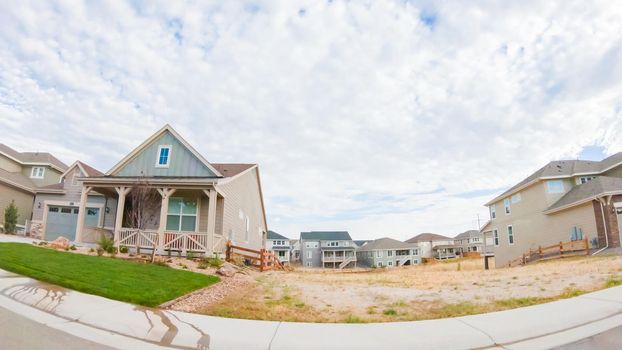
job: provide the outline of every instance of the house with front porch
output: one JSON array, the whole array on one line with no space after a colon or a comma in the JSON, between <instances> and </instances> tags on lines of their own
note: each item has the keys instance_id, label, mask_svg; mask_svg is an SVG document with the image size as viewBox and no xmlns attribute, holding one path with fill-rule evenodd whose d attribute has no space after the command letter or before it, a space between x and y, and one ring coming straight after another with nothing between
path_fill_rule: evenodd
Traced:
<instances>
[{"instance_id":1,"label":"house with front porch","mask_svg":"<svg viewBox=\"0 0 622 350\"><path fill-rule=\"evenodd\" d=\"M420 249L417 244L401 242L397 240L385 237L368 242L357 249L357 260L363 264L372 267L396 267L401 266L416 265L421 263L420 254Z\"/></svg>"},{"instance_id":2,"label":"house with front porch","mask_svg":"<svg viewBox=\"0 0 622 350\"><path fill-rule=\"evenodd\" d=\"M443 235L432 233L421 233L404 242L417 244L421 250L421 256L424 258L432 258L441 260L443 259L456 258L456 247L454 244L454 239Z\"/></svg>"},{"instance_id":3,"label":"house with front porch","mask_svg":"<svg viewBox=\"0 0 622 350\"><path fill-rule=\"evenodd\" d=\"M75 242L90 242L92 237L86 215L90 194L97 193L104 197L105 206L103 210L114 217L109 231L116 245L139 249L154 249L161 254L175 252L183 255L189 252L204 254L223 253L228 240L236 245L253 249L262 249L266 237L267 225L258 164L224 164L210 163L169 125L165 125L122 159L105 174L80 178L81 188L75 237Z\"/></svg>"},{"instance_id":4,"label":"house with front porch","mask_svg":"<svg viewBox=\"0 0 622 350\"><path fill-rule=\"evenodd\" d=\"M301 252L301 259L303 267L312 267L335 268L342 269L348 267L356 267L357 258L355 252L357 247L347 231L311 231L309 232L301 232L300 238Z\"/></svg>"},{"instance_id":5,"label":"house with front porch","mask_svg":"<svg viewBox=\"0 0 622 350\"><path fill-rule=\"evenodd\" d=\"M281 263L290 263L290 254L292 247L290 243L290 239L273 231L269 230L267 233L267 237L265 245L265 249L274 253Z\"/></svg>"}]
</instances>

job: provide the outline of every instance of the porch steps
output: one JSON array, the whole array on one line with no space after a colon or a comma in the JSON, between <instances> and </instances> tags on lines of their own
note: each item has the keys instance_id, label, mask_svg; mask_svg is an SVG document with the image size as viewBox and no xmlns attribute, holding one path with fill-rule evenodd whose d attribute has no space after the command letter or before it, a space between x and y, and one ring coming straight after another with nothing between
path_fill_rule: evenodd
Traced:
<instances>
[{"instance_id":1,"label":"porch steps","mask_svg":"<svg viewBox=\"0 0 622 350\"><path fill-rule=\"evenodd\" d=\"M349 257L346 259L341 263L340 264L338 268L341 269L342 269L348 265L350 263L356 261L356 258L354 257Z\"/></svg>"}]
</instances>

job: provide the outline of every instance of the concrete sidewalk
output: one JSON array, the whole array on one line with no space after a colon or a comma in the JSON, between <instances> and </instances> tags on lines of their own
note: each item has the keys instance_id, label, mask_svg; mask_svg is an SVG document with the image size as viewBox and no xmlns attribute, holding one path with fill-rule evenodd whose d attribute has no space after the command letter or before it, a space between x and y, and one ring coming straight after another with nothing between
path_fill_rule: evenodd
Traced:
<instances>
[{"instance_id":1,"label":"concrete sidewalk","mask_svg":"<svg viewBox=\"0 0 622 350\"><path fill-rule=\"evenodd\" d=\"M484 348L525 349L548 349L580 340L622 325L622 287L616 287L566 300L501 312L447 319L423 321L369 324L314 324L231 319L146 308L73 291L40 282L0 270L0 307L50 327L90 341L121 349L160 349L164 348L221 349L372 349L389 347L393 349L461 349Z\"/></svg>"}]
</instances>

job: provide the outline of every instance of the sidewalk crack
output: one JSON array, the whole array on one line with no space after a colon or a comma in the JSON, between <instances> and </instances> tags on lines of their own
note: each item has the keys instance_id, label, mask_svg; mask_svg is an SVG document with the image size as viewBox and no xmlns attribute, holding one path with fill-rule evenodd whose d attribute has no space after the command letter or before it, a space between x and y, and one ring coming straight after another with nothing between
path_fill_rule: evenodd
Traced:
<instances>
[{"instance_id":1,"label":"sidewalk crack","mask_svg":"<svg viewBox=\"0 0 622 350\"><path fill-rule=\"evenodd\" d=\"M280 321L277 326L270 340L268 350L271 350L272 346L272 344L276 336L282 322Z\"/></svg>"},{"instance_id":2,"label":"sidewalk crack","mask_svg":"<svg viewBox=\"0 0 622 350\"><path fill-rule=\"evenodd\" d=\"M484 331L459 318L456 318L454 319L464 324L473 329L474 329L488 337L493 344L492 346L495 347L500 347L504 349L506 349L506 348L496 342L491 335ZM490 348L490 346L486 347L484 348Z\"/></svg>"}]
</instances>

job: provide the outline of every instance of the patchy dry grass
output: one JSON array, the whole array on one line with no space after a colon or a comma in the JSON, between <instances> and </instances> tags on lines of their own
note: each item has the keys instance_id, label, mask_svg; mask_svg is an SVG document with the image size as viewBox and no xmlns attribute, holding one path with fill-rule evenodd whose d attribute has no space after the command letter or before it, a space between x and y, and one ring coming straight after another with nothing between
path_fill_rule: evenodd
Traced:
<instances>
[{"instance_id":1,"label":"patchy dry grass","mask_svg":"<svg viewBox=\"0 0 622 350\"><path fill-rule=\"evenodd\" d=\"M464 259L430 265L368 271L339 272L303 269L292 272L273 271L256 276L254 285L243 290L237 290L220 302L197 311L203 313L220 316L253 319L289 321L358 323L418 320L462 316L528 306L576 296L588 292L608 287L622 285L622 257L617 256L583 257L543 262L523 267L484 271L481 259Z\"/></svg>"}]
</instances>

